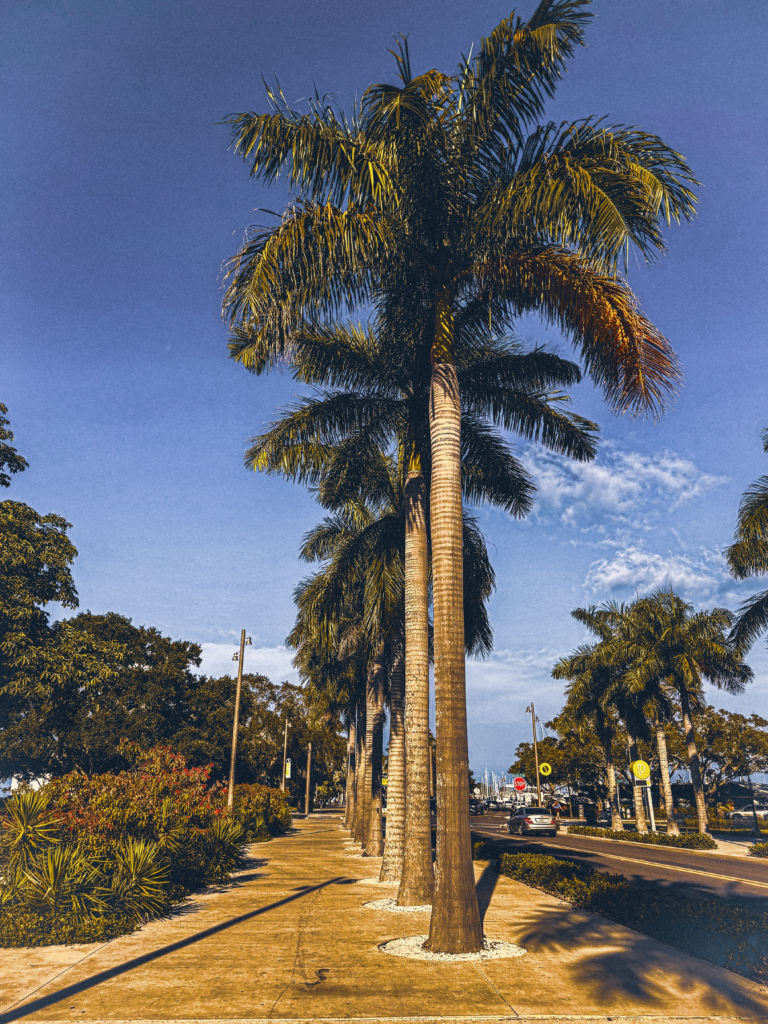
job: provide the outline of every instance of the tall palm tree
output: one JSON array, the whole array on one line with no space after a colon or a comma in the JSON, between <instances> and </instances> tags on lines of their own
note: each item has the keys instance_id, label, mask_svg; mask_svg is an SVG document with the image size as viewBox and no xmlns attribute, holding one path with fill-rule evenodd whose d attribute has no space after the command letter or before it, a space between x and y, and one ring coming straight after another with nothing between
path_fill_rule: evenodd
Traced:
<instances>
[{"instance_id":1,"label":"tall palm tree","mask_svg":"<svg viewBox=\"0 0 768 1024\"><path fill-rule=\"evenodd\" d=\"M664 248L659 219L691 217L694 209L693 178L683 158L651 134L588 120L559 126L537 124L569 58L583 41L586 0L542 0L527 23L513 15L502 21L452 77L434 70L414 77L406 43L396 53L400 85L372 85L349 119L317 96L306 115L292 111L278 90L269 93L276 110L264 115L245 113L231 118L236 151L251 164L252 176L268 184L284 171L296 196L279 225L252 234L231 263L224 310L235 326L231 354L254 372L263 372L290 353L296 325L386 295L411 295L431 320L430 367L431 520L434 584L436 706L438 719L438 884L427 946L445 952L470 952L482 947L469 837L466 711L462 609L461 404L455 356L455 312L467 300L482 302L497 326L527 310L538 310L575 339L588 370L615 410L659 410L679 375L670 345L638 311L629 289L616 276L619 259L633 243L647 259Z\"/></svg>"},{"instance_id":2,"label":"tall palm tree","mask_svg":"<svg viewBox=\"0 0 768 1024\"><path fill-rule=\"evenodd\" d=\"M734 617L728 610L720 608L699 612L672 591L671 587L659 589L649 596L635 602L632 607L633 628L625 649L631 668L628 675L630 688L640 690L657 681L663 681L676 692L679 700L700 832L708 832L706 801L695 737L692 712L702 699L704 679L731 693L741 693L753 672L743 661L739 652L728 643L728 636Z\"/></svg>"},{"instance_id":3,"label":"tall palm tree","mask_svg":"<svg viewBox=\"0 0 768 1024\"><path fill-rule=\"evenodd\" d=\"M746 490L740 504L734 543L724 552L731 574L739 580L768 573L768 476L763 475ZM768 589L752 596L743 603L733 626L730 639L743 652L748 651L758 636L768 628ZM763 434L763 449L768 453L768 429Z\"/></svg>"},{"instance_id":4,"label":"tall palm tree","mask_svg":"<svg viewBox=\"0 0 768 1024\"><path fill-rule=\"evenodd\" d=\"M402 344L414 321L389 308L375 329L342 324L321 328L306 327L297 333L293 359L294 377L316 389L314 395L295 406L266 433L252 440L246 463L260 471L281 474L319 488L320 501L329 508L364 500L379 507L402 488L405 535L405 623L407 835L398 903L417 906L431 901L433 889L427 750L429 717L428 590L428 482L430 475L427 398L430 375ZM484 315L476 309L461 310L457 332L458 376L463 387L462 474L464 495L469 502L494 504L519 517L530 509L532 490L530 479L502 439L482 421L492 395L495 415L507 427L554 450L578 459L592 459L596 450L595 425L568 411L560 387L580 380L578 366L542 350L527 351L518 343L492 337ZM398 448L399 488L391 487L379 444L391 444ZM473 650L475 627L469 625L467 650ZM387 850L382 872L393 877ZM470 612L477 605L464 600ZM393 819L388 808L388 833Z\"/></svg>"},{"instance_id":5,"label":"tall palm tree","mask_svg":"<svg viewBox=\"0 0 768 1024\"><path fill-rule=\"evenodd\" d=\"M356 586L360 593L360 625L366 636L372 637L370 671L381 671L381 635L390 635L390 706L393 712L390 733L390 784L388 790L387 841L381 878L400 878L404 848L413 843L414 834L403 835L405 794L402 789L402 731L397 727L402 705L402 654L401 650L403 601L403 509L402 466L371 444L370 436L357 434L334 446L326 446L318 493L321 503L338 509L306 536L300 555L307 561L324 560L328 562L322 571L303 583L297 595L300 611L298 624L289 638L290 646L299 646L326 630L347 606ZM495 584L485 545L473 517L465 513L464 540L469 653L488 653L493 638L484 606ZM381 716L377 701L381 686L368 691L375 694L366 709L369 732L367 765L378 763L376 728L373 721ZM432 871L428 791L426 814L417 822L416 840L424 832L429 852L428 869ZM368 852L377 844L375 827L366 816L367 824L359 823L356 838L367 835L366 848ZM374 782L374 816L380 798ZM428 734L427 704L424 727ZM336 657L331 643L329 658ZM367 796L369 782L362 782ZM369 815L369 805L361 813Z\"/></svg>"},{"instance_id":6,"label":"tall palm tree","mask_svg":"<svg viewBox=\"0 0 768 1024\"><path fill-rule=\"evenodd\" d=\"M628 686L629 663L622 643L626 621L626 607L609 601L601 608L592 607L575 609L571 615L599 638L597 644L580 647L575 654L557 664L553 673L556 677L573 679L573 699L577 706L585 702L585 711L590 710L587 702L592 698L603 715L615 714L624 721L627 738L627 752L630 763L638 759L637 740L647 736L647 724L644 712L644 696ZM648 831L642 794L636 779L631 776L636 829L643 833ZM611 814L615 821L618 807L614 806Z\"/></svg>"},{"instance_id":7,"label":"tall palm tree","mask_svg":"<svg viewBox=\"0 0 768 1024\"><path fill-rule=\"evenodd\" d=\"M594 735L604 750L606 768L606 777L613 830L623 830L615 768L613 758L613 745L616 733L617 708L611 704L611 697L615 690L615 668L604 664L599 652L584 644L571 656L561 659L555 666L552 672L554 678L571 680L566 690L566 704L561 714L564 724L573 727L580 736Z\"/></svg>"}]
</instances>

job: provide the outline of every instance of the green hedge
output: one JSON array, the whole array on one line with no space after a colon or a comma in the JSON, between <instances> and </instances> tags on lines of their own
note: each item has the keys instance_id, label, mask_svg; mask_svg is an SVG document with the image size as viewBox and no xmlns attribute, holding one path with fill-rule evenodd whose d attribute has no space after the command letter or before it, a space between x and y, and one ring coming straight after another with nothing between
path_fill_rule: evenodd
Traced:
<instances>
[{"instance_id":1,"label":"green hedge","mask_svg":"<svg viewBox=\"0 0 768 1024\"><path fill-rule=\"evenodd\" d=\"M668 835L664 833L640 833L629 831L623 831L586 826L569 826L568 834L601 838L643 844L690 849L699 849L704 850L717 849L717 844L711 836L699 833L675 835Z\"/></svg>"},{"instance_id":2,"label":"green hedge","mask_svg":"<svg viewBox=\"0 0 768 1024\"><path fill-rule=\"evenodd\" d=\"M623 875L600 872L587 865L561 860L546 855L522 853L502 853L499 858L499 872L508 877L558 896L582 908L601 915L659 940L728 968L737 969L753 977L762 978L766 969L766 947L768 943L768 913L756 913L717 899L694 899L668 889L661 891L629 883ZM488 853L490 844L477 844L475 852Z\"/></svg>"},{"instance_id":3,"label":"green hedge","mask_svg":"<svg viewBox=\"0 0 768 1024\"><path fill-rule=\"evenodd\" d=\"M761 858L765 858L768 857L768 842L758 842L750 846L748 850L748 855Z\"/></svg>"}]
</instances>

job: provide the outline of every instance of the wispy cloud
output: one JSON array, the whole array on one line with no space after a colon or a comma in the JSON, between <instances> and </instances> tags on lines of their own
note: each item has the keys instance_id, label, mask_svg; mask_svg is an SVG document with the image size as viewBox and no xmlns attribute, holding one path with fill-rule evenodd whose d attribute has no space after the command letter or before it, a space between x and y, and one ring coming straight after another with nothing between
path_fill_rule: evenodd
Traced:
<instances>
[{"instance_id":1,"label":"wispy cloud","mask_svg":"<svg viewBox=\"0 0 768 1024\"><path fill-rule=\"evenodd\" d=\"M294 653L283 646L277 647L245 647L244 671L267 676L274 683L285 681L298 682L298 675L291 663ZM202 661L199 672L214 677L226 675L235 676L237 672L237 663L232 661L232 656L237 650L239 639L228 644L220 643L202 643Z\"/></svg>"},{"instance_id":2,"label":"wispy cloud","mask_svg":"<svg viewBox=\"0 0 768 1024\"><path fill-rule=\"evenodd\" d=\"M661 586L670 585L676 590L684 594L693 592L702 595L715 590L728 579L721 556L716 552L703 552L697 560L681 554L661 554L647 550L640 546L626 546L610 559L601 559L592 563L584 582L585 586L596 592L608 592L625 591L645 593Z\"/></svg>"},{"instance_id":3,"label":"wispy cloud","mask_svg":"<svg viewBox=\"0 0 768 1024\"><path fill-rule=\"evenodd\" d=\"M639 510L659 506L669 509L695 499L726 482L725 478L705 473L691 461L669 451L663 451L653 456L624 451L606 441L594 463L577 463L539 448L530 447L528 463L538 488L537 509L541 515L556 513L564 523L576 526L592 526L597 519L623 520L629 513L636 515Z\"/></svg>"}]
</instances>

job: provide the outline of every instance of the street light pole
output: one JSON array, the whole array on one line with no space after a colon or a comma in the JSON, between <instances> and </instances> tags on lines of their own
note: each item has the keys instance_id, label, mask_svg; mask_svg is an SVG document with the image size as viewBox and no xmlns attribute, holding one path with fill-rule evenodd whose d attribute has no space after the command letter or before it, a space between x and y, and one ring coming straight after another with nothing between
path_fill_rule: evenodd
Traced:
<instances>
[{"instance_id":1,"label":"street light pole","mask_svg":"<svg viewBox=\"0 0 768 1024\"><path fill-rule=\"evenodd\" d=\"M311 772L312 750L312 743L309 741L307 756L307 770L305 800L305 815L309 815L311 788Z\"/></svg>"},{"instance_id":2,"label":"street light pole","mask_svg":"<svg viewBox=\"0 0 768 1024\"><path fill-rule=\"evenodd\" d=\"M285 723L284 744L284 749L282 773L281 786L281 790L285 792L285 777L287 753L287 742L288 722L287 718Z\"/></svg>"},{"instance_id":3,"label":"street light pole","mask_svg":"<svg viewBox=\"0 0 768 1024\"><path fill-rule=\"evenodd\" d=\"M239 718L239 714L245 645L251 645L251 638L246 636L246 630L242 629L239 654L234 655L232 659L238 661L238 671L234 715L233 734L227 804L228 810L233 807L235 780L235 772Z\"/></svg>"},{"instance_id":4,"label":"street light pole","mask_svg":"<svg viewBox=\"0 0 768 1024\"><path fill-rule=\"evenodd\" d=\"M536 722L535 711L533 701L526 710L531 712L532 718L533 739L535 760L538 806L541 807L541 791L538 756L536 732Z\"/></svg>"}]
</instances>

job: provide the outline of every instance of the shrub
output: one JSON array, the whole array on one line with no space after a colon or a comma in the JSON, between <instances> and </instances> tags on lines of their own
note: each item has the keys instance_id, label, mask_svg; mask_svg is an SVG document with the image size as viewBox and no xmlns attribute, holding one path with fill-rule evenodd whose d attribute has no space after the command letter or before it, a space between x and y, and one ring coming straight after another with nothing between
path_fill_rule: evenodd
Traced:
<instances>
[{"instance_id":1,"label":"shrub","mask_svg":"<svg viewBox=\"0 0 768 1024\"><path fill-rule=\"evenodd\" d=\"M142 752L136 745L123 743L120 750L132 764L132 771L88 777L78 772L53 781L37 792L20 792L7 802L0 823L0 945L20 946L68 942L101 941L132 930L140 921L165 915L175 903L206 884L226 882L243 863L246 844L265 841L289 828L291 820L282 792L255 785L237 787L232 813L226 808L226 791L218 785L208 786L209 767L188 769L184 758L164 747Z\"/></svg>"},{"instance_id":2,"label":"shrub","mask_svg":"<svg viewBox=\"0 0 768 1024\"><path fill-rule=\"evenodd\" d=\"M690 849L717 849L717 844L711 836L699 833L676 835L668 835L664 833L641 833L600 828L589 826L569 826L568 834L610 839L635 843Z\"/></svg>"},{"instance_id":3,"label":"shrub","mask_svg":"<svg viewBox=\"0 0 768 1024\"><path fill-rule=\"evenodd\" d=\"M695 899L668 889L661 891L631 884L620 874L612 875L597 871L589 866L539 854L505 853L499 857L499 872L506 876L557 895L578 906L601 915L691 953L727 967L739 969L757 978L764 967L764 951L768 938L768 913L754 912L715 898Z\"/></svg>"},{"instance_id":4,"label":"shrub","mask_svg":"<svg viewBox=\"0 0 768 1024\"><path fill-rule=\"evenodd\" d=\"M759 842L751 845L748 850L748 855L751 856L762 858L768 857L768 842Z\"/></svg>"},{"instance_id":5,"label":"shrub","mask_svg":"<svg viewBox=\"0 0 768 1024\"><path fill-rule=\"evenodd\" d=\"M499 848L497 844L486 841L477 841L473 847L473 859L478 860L497 860L499 853Z\"/></svg>"}]
</instances>

